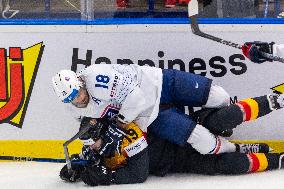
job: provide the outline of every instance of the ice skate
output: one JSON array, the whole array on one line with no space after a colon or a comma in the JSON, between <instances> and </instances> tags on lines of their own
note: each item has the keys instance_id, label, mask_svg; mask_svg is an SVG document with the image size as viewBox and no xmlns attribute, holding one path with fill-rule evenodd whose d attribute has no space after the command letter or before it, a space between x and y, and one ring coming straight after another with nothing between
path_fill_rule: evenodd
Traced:
<instances>
[{"instance_id":1,"label":"ice skate","mask_svg":"<svg viewBox=\"0 0 284 189\"><path fill-rule=\"evenodd\" d=\"M279 104L279 108L283 108L284 106L284 94L280 94L277 98L277 103Z\"/></svg>"},{"instance_id":2,"label":"ice skate","mask_svg":"<svg viewBox=\"0 0 284 189\"><path fill-rule=\"evenodd\" d=\"M268 144L262 143L256 143L254 144L237 144L237 151L241 153L248 153L246 154L253 153L268 153L274 150L267 145Z\"/></svg>"}]
</instances>

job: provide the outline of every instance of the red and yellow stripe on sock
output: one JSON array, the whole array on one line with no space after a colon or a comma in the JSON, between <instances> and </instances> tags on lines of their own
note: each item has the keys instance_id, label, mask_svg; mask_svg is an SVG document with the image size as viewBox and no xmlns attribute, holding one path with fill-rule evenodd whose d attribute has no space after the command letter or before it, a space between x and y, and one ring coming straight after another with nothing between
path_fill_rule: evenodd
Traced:
<instances>
[{"instance_id":1,"label":"red and yellow stripe on sock","mask_svg":"<svg viewBox=\"0 0 284 189\"><path fill-rule=\"evenodd\" d=\"M269 97L266 95L264 96L257 97L251 98L247 98L249 99L242 100L236 103L236 105L240 108L243 113L243 121L247 121L256 119L270 113L272 111L270 107Z\"/></svg>"},{"instance_id":2,"label":"red and yellow stripe on sock","mask_svg":"<svg viewBox=\"0 0 284 189\"><path fill-rule=\"evenodd\" d=\"M254 120L258 118L259 112L259 106L257 101L251 98L248 99L247 99L237 102L236 105L238 105L240 107L244 114L244 121Z\"/></svg>"},{"instance_id":3,"label":"red and yellow stripe on sock","mask_svg":"<svg viewBox=\"0 0 284 189\"><path fill-rule=\"evenodd\" d=\"M249 165L250 163L248 171L249 173L260 172L267 170L268 166L268 160L265 154L263 153L254 153L250 154L247 154L247 156L249 160Z\"/></svg>"}]
</instances>

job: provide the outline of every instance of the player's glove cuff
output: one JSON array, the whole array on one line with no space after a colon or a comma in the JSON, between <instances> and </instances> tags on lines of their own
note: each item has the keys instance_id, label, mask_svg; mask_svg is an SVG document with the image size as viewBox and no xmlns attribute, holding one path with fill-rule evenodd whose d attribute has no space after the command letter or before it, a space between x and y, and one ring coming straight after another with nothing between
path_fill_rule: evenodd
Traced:
<instances>
[{"instance_id":1,"label":"player's glove cuff","mask_svg":"<svg viewBox=\"0 0 284 189\"><path fill-rule=\"evenodd\" d=\"M253 41L255 42L246 42L242 47L243 54L249 59L253 62L258 63L262 63L266 61L272 61L271 59L264 56L263 56L261 52L267 53L269 54L273 54L273 48L274 42L269 43L265 42Z\"/></svg>"}]
</instances>

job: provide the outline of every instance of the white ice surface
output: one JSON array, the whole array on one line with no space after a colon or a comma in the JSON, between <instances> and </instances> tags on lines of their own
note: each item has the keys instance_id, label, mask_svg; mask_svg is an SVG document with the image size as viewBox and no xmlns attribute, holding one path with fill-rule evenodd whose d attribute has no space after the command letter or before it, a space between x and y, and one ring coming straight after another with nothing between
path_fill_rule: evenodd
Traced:
<instances>
[{"instance_id":1,"label":"white ice surface","mask_svg":"<svg viewBox=\"0 0 284 189\"><path fill-rule=\"evenodd\" d=\"M284 170L275 170L275 171L253 174L237 176L209 176L186 174L177 174L164 177L157 177L151 176L144 184L124 185L100 186L94 188L125 189L284 189ZM54 163L21 162L17 163L0 163L0 189L70 189L93 188L86 186L83 182L73 183L67 183L61 180L58 175L61 168L64 164Z\"/></svg>"}]
</instances>

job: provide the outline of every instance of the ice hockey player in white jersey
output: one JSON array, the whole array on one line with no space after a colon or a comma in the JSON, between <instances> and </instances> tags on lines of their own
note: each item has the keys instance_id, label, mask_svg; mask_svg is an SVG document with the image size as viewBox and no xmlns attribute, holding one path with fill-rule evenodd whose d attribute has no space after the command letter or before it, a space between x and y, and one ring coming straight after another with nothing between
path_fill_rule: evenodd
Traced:
<instances>
[{"instance_id":1,"label":"ice hockey player in white jersey","mask_svg":"<svg viewBox=\"0 0 284 189\"><path fill-rule=\"evenodd\" d=\"M133 65L96 64L86 68L77 74L69 70L63 70L56 74L52 79L54 89L59 98L62 100L78 119L85 117L100 118L110 118L115 116L120 126L131 123L133 120L144 133L149 129L158 136L180 146L184 146L188 143L201 154L216 154L236 151L235 145L221 137L214 136L219 135L228 128L224 122L222 129L215 128L222 124L208 123L206 128L203 124L198 124L191 115L187 115L179 108L184 106L210 108L219 108L228 106L230 98L227 92L221 87L212 84L212 80L202 76L176 70L162 69L153 67ZM266 104L279 104L283 106L282 98L264 96L262 101ZM245 120L239 120L238 119L236 123L230 124L229 131ZM237 113L244 114L239 106ZM219 131L212 135L211 130ZM233 116L234 112L230 113L223 111ZM236 108L230 108L233 112Z\"/></svg>"},{"instance_id":2,"label":"ice hockey player in white jersey","mask_svg":"<svg viewBox=\"0 0 284 189\"><path fill-rule=\"evenodd\" d=\"M246 42L242 47L243 54L249 59L253 62L258 63L262 63L268 61L270 61L271 63L272 60L266 57L262 56L260 52L263 52L271 54L275 56L282 57L283 59L284 55L284 44L276 44L273 42L269 43L265 42L256 41L252 42Z\"/></svg>"},{"instance_id":3,"label":"ice hockey player in white jersey","mask_svg":"<svg viewBox=\"0 0 284 189\"><path fill-rule=\"evenodd\" d=\"M53 84L56 92L60 98L68 107L74 116L79 119L83 116L97 118L111 118L119 114L118 119L123 123L129 123L135 119L143 131L146 131L147 127L157 117L162 86L162 70L146 66L130 65L132 66L113 65L102 64L98 65L93 65L83 70L77 74L69 70L63 70L56 75L53 79ZM74 97L78 94L77 98Z\"/></svg>"}]
</instances>

